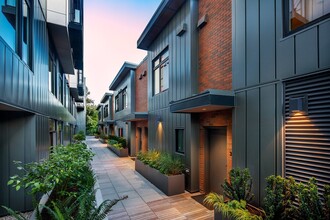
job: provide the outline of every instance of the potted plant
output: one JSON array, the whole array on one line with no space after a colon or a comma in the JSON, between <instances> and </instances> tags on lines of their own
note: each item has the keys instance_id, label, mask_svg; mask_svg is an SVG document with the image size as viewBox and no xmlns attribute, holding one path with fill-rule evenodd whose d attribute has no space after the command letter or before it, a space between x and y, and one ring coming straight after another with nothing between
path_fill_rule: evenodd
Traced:
<instances>
[{"instance_id":1,"label":"potted plant","mask_svg":"<svg viewBox=\"0 0 330 220\"><path fill-rule=\"evenodd\" d=\"M128 149L126 145L126 140L124 138L111 135L109 135L108 140L108 145L107 145L110 150L114 152L117 156L122 157L127 157L128 155Z\"/></svg>"},{"instance_id":2,"label":"potted plant","mask_svg":"<svg viewBox=\"0 0 330 220\"><path fill-rule=\"evenodd\" d=\"M135 161L135 170L147 179L168 196L179 194L184 192L185 188L183 170L184 172L184 164L181 159L181 158L173 156L167 153L160 152L153 150L145 152L139 152Z\"/></svg>"},{"instance_id":3,"label":"potted plant","mask_svg":"<svg viewBox=\"0 0 330 220\"><path fill-rule=\"evenodd\" d=\"M253 198L254 195L251 192L252 183L252 179L248 169L244 169L234 168L229 172L230 180L229 182L226 178L224 184L221 185L224 191L224 195L229 199L225 200L223 196L213 192L209 193L204 199L204 203L208 205L213 206L214 210L214 218L217 219L229 218L230 219L241 219L241 217L245 217L242 219L262 219L265 215L264 211L258 208L253 206L249 203Z\"/></svg>"}]
</instances>

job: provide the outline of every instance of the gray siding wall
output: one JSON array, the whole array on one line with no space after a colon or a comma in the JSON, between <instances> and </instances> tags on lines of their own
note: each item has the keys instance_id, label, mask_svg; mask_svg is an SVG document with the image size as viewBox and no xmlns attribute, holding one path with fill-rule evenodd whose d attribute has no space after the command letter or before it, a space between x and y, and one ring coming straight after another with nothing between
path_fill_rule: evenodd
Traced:
<instances>
[{"instance_id":1,"label":"gray siding wall","mask_svg":"<svg viewBox=\"0 0 330 220\"><path fill-rule=\"evenodd\" d=\"M48 87L48 44L48 33L45 21L38 3L37 1L34 5L33 36L33 71L21 61L17 55L3 40L0 35L0 101L19 108L47 116L50 116L55 119L66 121L71 123L75 123L75 119L70 113L54 95L49 92Z\"/></svg>"},{"instance_id":2,"label":"gray siding wall","mask_svg":"<svg viewBox=\"0 0 330 220\"><path fill-rule=\"evenodd\" d=\"M148 72L152 74L148 74L148 110L149 114L148 119L148 145L149 149L157 149L163 151L175 153L175 128L185 128L185 149L186 151L184 156L187 168L191 169L187 185L189 191L198 191L198 146L194 146L199 142L197 133L198 131L198 125L194 126L190 114L178 114L170 113L169 104L170 102L188 97L198 92L197 81L197 47L198 43L197 38L198 35L196 26L198 17L198 2L195 0L191 0L186 2L151 45L148 52ZM168 46L169 54L169 89L153 96L153 80L152 61ZM176 35L178 28L185 22L187 26L187 31L181 36Z\"/></svg>"},{"instance_id":3,"label":"gray siding wall","mask_svg":"<svg viewBox=\"0 0 330 220\"><path fill-rule=\"evenodd\" d=\"M22 189L17 191L7 184L9 177L19 173L14 164L13 161L21 161L25 163L31 162L37 160L36 153L36 117L23 112L10 112L0 111L0 171L1 175L0 182L0 204L8 206L15 210L27 210L32 209L32 202L31 197L27 196L27 191ZM3 209L0 209L0 215L4 215L5 213Z\"/></svg>"},{"instance_id":4,"label":"gray siding wall","mask_svg":"<svg viewBox=\"0 0 330 220\"><path fill-rule=\"evenodd\" d=\"M250 168L254 183L253 191L256 195L255 203L260 203L264 195L265 177L272 174L282 174L283 159L282 155L283 143L283 80L301 75L319 71L324 71L330 68L330 55L328 51L330 44L330 20L328 19L286 37L283 33L283 8L282 1L233 0L233 86L236 96L236 105L233 115L233 166L246 167Z\"/></svg>"}]
</instances>

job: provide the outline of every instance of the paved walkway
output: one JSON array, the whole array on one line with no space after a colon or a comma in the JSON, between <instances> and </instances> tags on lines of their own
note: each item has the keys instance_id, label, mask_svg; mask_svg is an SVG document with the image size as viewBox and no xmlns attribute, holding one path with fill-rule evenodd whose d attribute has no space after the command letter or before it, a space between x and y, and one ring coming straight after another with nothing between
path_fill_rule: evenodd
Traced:
<instances>
[{"instance_id":1,"label":"paved walkway","mask_svg":"<svg viewBox=\"0 0 330 220\"><path fill-rule=\"evenodd\" d=\"M96 154L92 163L92 165L97 177L103 199L115 199L127 194L128 198L116 204L108 217L110 219L118 219L122 220L129 219L139 219L143 220L152 219L213 219L213 212L207 209L191 198L191 194L187 192L176 196L172 196L168 197L134 170L134 161L129 158L119 158L107 148L105 144L103 144L93 137L87 137L86 142Z\"/></svg>"}]
</instances>

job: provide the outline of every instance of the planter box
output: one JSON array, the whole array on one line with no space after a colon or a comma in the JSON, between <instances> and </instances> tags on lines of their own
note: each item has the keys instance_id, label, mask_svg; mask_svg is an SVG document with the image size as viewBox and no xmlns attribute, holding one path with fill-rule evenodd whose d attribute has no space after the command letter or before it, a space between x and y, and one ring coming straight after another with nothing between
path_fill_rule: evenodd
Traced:
<instances>
[{"instance_id":1,"label":"planter box","mask_svg":"<svg viewBox=\"0 0 330 220\"><path fill-rule=\"evenodd\" d=\"M224 218L220 212L218 212L214 211L214 220L232 220L232 218Z\"/></svg>"},{"instance_id":2,"label":"planter box","mask_svg":"<svg viewBox=\"0 0 330 220\"><path fill-rule=\"evenodd\" d=\"M161 173L157 170L147 165L146 165L137 159L135 161L135 170L138 172L148 180L154 185L167 195L170 196L179 194L184 193L185 188L184 175L185 174L170 176L168 176Z\"/></svg>"},{"instance_id":3,"label":"planter box","mask_svg":"<svg viewBox=\"0 0 330 220\"><path fill-rule=\"evenodd\" d=\"M108 144L108 148L112 151L119 157L127 157L128 155L128 148L126 148L118 149Z\"/></svg>"},{"instance_id":4,"label":"planter box","mask_svg":"<svg viewBox=\"0 0 330 220\"><path fill-rule=\"evenodd\" d=\"M106 139L99 138L99 141L104 144L106 144L106 142L107 144Z\"/></svg>"},{"instance_id":5,"label":"planter box","mask_svg":"<svg viewBox=\"0 0 330 220\"><path fill-rule=\"evenodd\" d=\"M247 204L247 209L248 209L250 213L260 216L261 216L264 220L266 216L265 216L264 212L260 209L250 204ZM214 211L214 220L232 220L232 218L225 218L221 216L223 215L219 212Z\"/></svg>"}]
</instances>

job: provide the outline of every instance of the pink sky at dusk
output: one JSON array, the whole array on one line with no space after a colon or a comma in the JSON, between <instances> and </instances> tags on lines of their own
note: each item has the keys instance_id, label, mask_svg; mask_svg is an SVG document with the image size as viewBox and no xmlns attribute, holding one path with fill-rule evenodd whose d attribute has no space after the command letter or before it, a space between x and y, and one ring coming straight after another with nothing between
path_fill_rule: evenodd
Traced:
<instances>
[{"instance_id":1,"label":"pink sky at dusk","mask_svg":"<svg viewBox=\"0 0 330 220\"><path fill-rule=\"evenodd\" d=\"M138 64L148 53L137 48L137 41L142 32L162 0L93 0L95 1L87 0L84 4L84 72L86 79L87 86L90 92L90 98L94 100L95 104L98 104L104 93L109 91L108 87L118 72L123 63L126 61Z\"/></svg>"}]
</instances>

